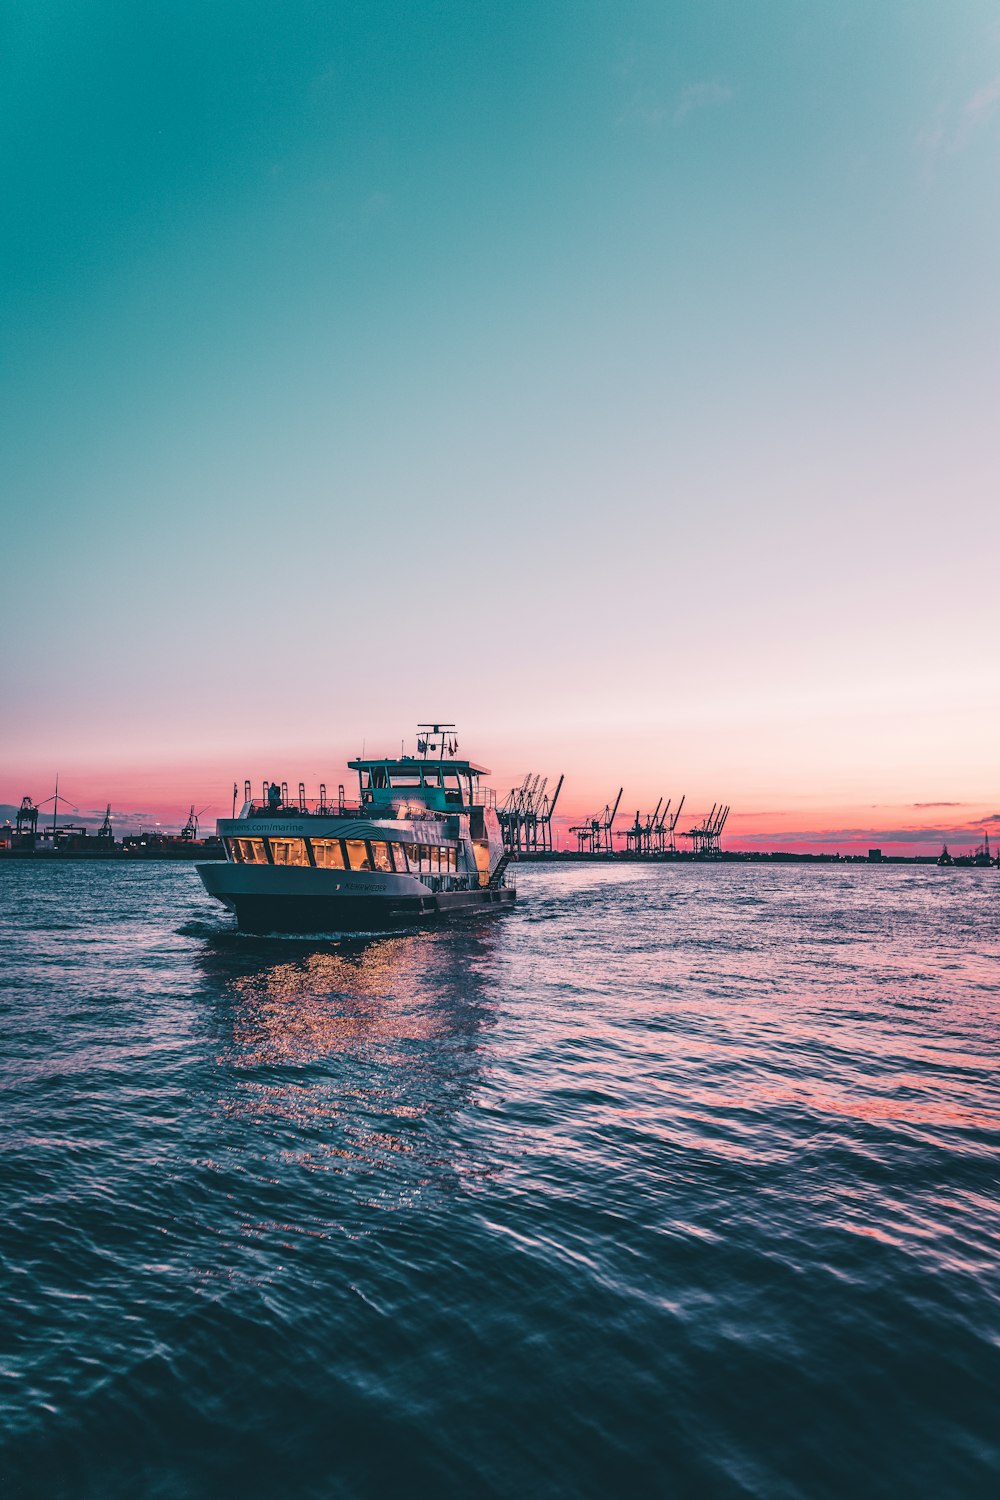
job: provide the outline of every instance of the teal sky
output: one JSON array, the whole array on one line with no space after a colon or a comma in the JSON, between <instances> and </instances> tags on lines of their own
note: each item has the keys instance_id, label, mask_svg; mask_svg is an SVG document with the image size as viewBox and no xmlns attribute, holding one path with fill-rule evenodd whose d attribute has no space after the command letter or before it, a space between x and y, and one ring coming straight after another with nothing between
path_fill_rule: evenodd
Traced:
<instances>
[{"instance_id":1,"label":"teal sky","mask_svg":"<svg viewBox=\"0 0 1000 1500\"><path fill-rule=\"evenodd\" d=\"M682 783L746 809L801 809L804 828L848 805L946 800L971 808L996 797L1000 155L1000 11L993 2L492 3L34 4L8 10L3 49L2 377L4 721L2 800L16 800L59 766L88 785L158 767L201 799L237 774L309 775L360 744L391 743L435 713L465 726L467 747L503 770L566 769L586 805L629 777L639 802Z\"/></svg>"}]
</instances>

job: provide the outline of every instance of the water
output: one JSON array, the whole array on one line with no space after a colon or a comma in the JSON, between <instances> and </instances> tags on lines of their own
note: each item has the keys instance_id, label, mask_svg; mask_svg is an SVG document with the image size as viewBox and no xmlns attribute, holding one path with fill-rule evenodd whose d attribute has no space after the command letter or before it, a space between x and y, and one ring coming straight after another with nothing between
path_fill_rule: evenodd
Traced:
<instances>
[{"instance_id":1,"label":"water","mask_svg":"<svg viewBox=\"0 0 1000 1500\"><path fill-rule=\"evenodd\" d=\"M3 958L0 1165L0 1471L7 1496L89 1497L733 1497L994 1496L998 1491L1000 1362L998 1001L1000 886L996 873L915 868L598 867L522 870L516 912L452 929L345 943L236 937L187 865L0 865Z\"/></svg>"}]
</instances>

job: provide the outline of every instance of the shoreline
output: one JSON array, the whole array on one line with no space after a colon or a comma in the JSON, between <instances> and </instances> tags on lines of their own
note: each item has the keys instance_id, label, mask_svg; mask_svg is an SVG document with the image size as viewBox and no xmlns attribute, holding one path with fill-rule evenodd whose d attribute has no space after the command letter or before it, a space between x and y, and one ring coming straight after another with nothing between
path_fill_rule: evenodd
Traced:
<instances>
[{"instance_id":1,"label":"shoreline","mask_svg":"<svg viewBox=\"0 0 1000 1500\"><path fill-rule=\"evenodd\" d=\"M785 864L876 866L888 864L930 866L946 869L1000 869L996 861L986 864L956 855L950 865L939 865L938 856L880 854L878 858L862 855L846 855L835 853L800 853L792 851L723 851L719 854L703 855L682 851L673 854L595 853L557 850L522 853L514 857L512 864L605 865L634 864L644 865ZM125 850L118 846L94 848L78 847L62 849L0 849L0 862L35 861L54 863L87 860L99 862L126 863L220 861L225 859L224 849L213 842L205 846L182 849L157 849Z\"/></svg>"}]
</instances>

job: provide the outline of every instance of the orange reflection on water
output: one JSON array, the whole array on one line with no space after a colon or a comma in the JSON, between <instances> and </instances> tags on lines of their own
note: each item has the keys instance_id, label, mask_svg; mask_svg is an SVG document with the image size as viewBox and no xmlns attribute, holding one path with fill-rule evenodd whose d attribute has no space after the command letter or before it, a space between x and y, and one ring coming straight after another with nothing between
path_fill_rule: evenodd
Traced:
<instances>
[{"instance_id":1,"label":"orange reflection on water","mask_svg":"<svg viewBox=\"0 0 1000 1500\"><path fill-rule=\"evenodd\" d=\"M228 1118L246 1122L277 1169L290 1164L321 1171L379 1169L429 1147L421 1127L430 1114L436 1119L462 1105L481 1075L478 1038L492 1022L492 1011L482 1004L476 975L478 962L491 951L488 935L423 933L316 947L269 942L236 949L226 982L225 1049L219 1060L235 1088L219 1104ZM461 1173L463 1164L435 1159L428 1164L436 1175ZM397 1180L396 1191L420 1190L418 1186Z\"/></svg>"},{"instance_id":2,"label":"orange reflection on water","mask_svg":"<svg viewBox=\"0 0 1000 1500\"><path fill-rule=\"evenodd\" d=\"M310 952L295 960L266 964L231 981L234 998L232 1041L240 1054L239 1065L250 1067L289 1062L300 1063L360 1045L399 1043L434 1034L442 1020L427 1003L428 936L422 935L383 939L346 952L325 950Z\"/></svg>"}]
</instances>

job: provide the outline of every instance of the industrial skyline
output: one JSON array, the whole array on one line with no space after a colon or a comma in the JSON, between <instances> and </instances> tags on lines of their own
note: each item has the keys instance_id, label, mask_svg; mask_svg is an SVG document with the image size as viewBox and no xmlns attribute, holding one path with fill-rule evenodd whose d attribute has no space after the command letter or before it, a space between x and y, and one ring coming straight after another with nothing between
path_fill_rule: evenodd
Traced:
<instances>
[{"instance_id":1,"label":"industrial skyline","mask_svg":"<svg viewBox=\"0 0 1000 1500\"><path fill-rule=\"evenodd\" d=\"M556 851L664 853L673 850L708 851L719 848L725 830L725 848L740 851L789 849L794 851L860 853L877 843L889 854L927 854L949 843L959 850L977 847L986 833L1000 834L1000 813L955 804L857 808L859 822L836 830L795 828L793 812L745 813L719 802L682 794L660 799L652 812L623 808L624 787L597 812L580 813L581 801L570 785L560 801L566 779L529 772L508 790L494 777L492 782L508 841L514 849L532 853ZM117 836L155 827L174 832L201 820L206 831L233 810L222 795L231 785L227 781L203 807L187 801L139 804L114 801L92 806L56 787L47 797L25 793L39 808L38 828L49 829L54 818L86 827L92 832L113 827ZM327 782L299 781L300 795L337 801L339 796L353 796L353 774L344 765L327 774ZM21 800L5 802L0 797L0 821L15 822ZM235 806L242 800L244 781L231 782ZM763 818L771 823L763 832L755 827Z\"/></svg>"}]
</instances>

